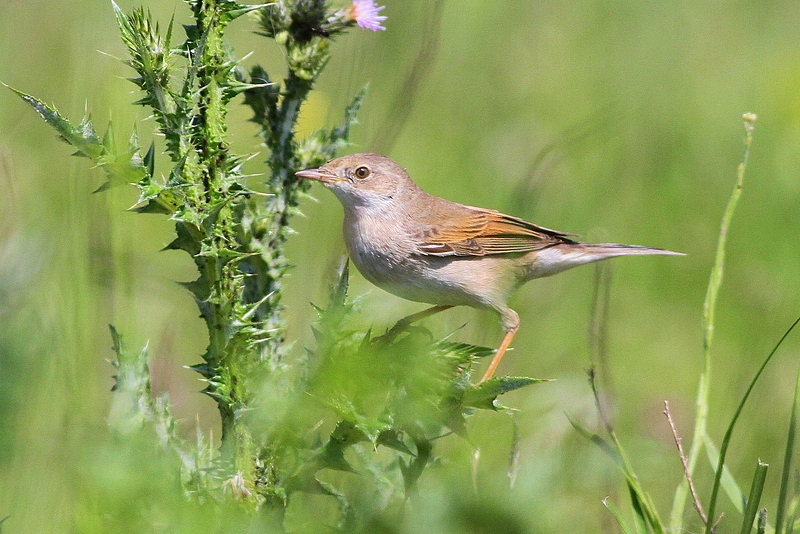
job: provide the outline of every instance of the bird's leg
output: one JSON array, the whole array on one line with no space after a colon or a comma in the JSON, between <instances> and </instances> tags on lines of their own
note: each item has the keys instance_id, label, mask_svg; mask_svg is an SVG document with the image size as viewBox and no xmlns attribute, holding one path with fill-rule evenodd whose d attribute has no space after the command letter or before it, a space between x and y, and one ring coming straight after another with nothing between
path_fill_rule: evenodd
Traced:
<instances>
[{"instance_id":1,"label":"bird's leg","mask_svg":"<svg viewBox=\"0 0 800 534\"><path fill-rule=\"evenodd\" d=\"M512 310L507 308L501 311L502 320L506 329L506 333L482 378L479 383L483 382L491 378L496 370L505 353L509 347L515 335L519 328L519 316Z\"/></svg>"},{"instance_id":2,"label":"bird's leg","mask_svg":"<svg viewBox=\"0 0 800 534\"><path fill-rule=\"evenodd\" d=\"M450 308L454 306L450 305L437 305L416 313L407 316L397 321L395 325L383 335L375 339L375 341L379 341L383 343L387 343L393 340L398 335L405 330L413 323Z\"/></svg>"},{"instance_id":3,"label":"bird's leg","mask_svg":"<svg viewBox=\"0 0 800 534\"><path fill-rule=\"evenodd\" d=\"M519 327L516 327L507 331L501 343L491 361L487 369L479 383L487 380L491 378L509 346Z\"/></svg>"}]
</instances>

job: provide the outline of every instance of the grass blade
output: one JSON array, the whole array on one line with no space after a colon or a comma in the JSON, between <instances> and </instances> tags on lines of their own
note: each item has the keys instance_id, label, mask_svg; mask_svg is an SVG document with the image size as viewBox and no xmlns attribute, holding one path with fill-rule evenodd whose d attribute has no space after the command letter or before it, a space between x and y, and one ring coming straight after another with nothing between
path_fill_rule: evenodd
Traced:
<instances>
[{"instance_id":1,"label":"grass blade","mask_svg":"<svg viewBox=\"0 0 800 534\"><path fill-rule=\"evenodd\" d=\"M783 523L786 516L787 508L787 500L789 492L790 478L792 470L792 464L794 449L797 421L798 403L800 403L800 368L798 368L792 409L791 413L785 453L781 476L781 483L778 500L776 507L775 534L782 534L783 530Z\"/></svg>"},{"instance_id":2,"label":"grass blade","mask_svg":"<svg viewBox=\"0 0 800 534\"><path fill-rule=\"evenodd\" d=\"M736 511L743 515L744 511L745 495L730 471L727 466L723 466L723 471L720 483L722 488L728 496ZM719 450L708 435L703 436L703 443L707 456L710 465L715 466L719 463Z\"/></svg>"},{"instance_id":3,"label":"grass blade","mask_svg":"<svg viewBox=\"0 0 800 534\"><path fill-rule=\"evenodd\" d=\"M589 370L589 379L596 405L602 421L610 439L610 443L598 435L585 429L568 417L572 426L588 439L596 444L603 450L615 461L622 471L626 479L637 528L637 532L643 531L648 533L661 534L665 532L664 525L659 517L657 509L649 494L643 489L633 468L611 424L603 411L595 379L594 368Z\"/></svg>"},{"instance_id":4,"label":"grass blade","mask_svg":"<svg viewBox=\"0 0 800 534\"><path fill-rule=\"evenodd\" d=\"M707 430L711 366L710 348L712 343L714 330L714 318L718 293L723 278L725 254L728 232L741 192L752 139L752 134L756 117L753 113L745 113L743 117L745 134L743 160L738 166L736 183L723 215L717 247L714 265L712 269L703 308L703 318L704 338L703 343L704 369L700 379L696 404L697 408L694 432L687 463L689 477L693 474ZM670 528L676 531L682 530L683 511L688 494L688 483L685 478L676 488L670 519ZM709 520L707 525L713 523L713 510L709 510Z\"/></svg>"},{"instance_id":5,"label":"grass blade","mask_svg":"<svg viewBox=\"0 0 800 534\"><path fill-rule=\"evenodd\" d=\"M710 534L713 525L715 508L720 485L720 480L722 476L727 449L730 443L733 430L747 400L755 385L765 368L785 339L800 322L799 316L786 331L764 361L757 372L747 389L727 429L720 447L720 453L718 461L708 509L708 516L709 520L706 526L705 533Z\"/></svg>"},{"instance_id":6,"label":"grass blade","mask_svg":"<svg viewBox=\"0 0 800 534\"><path fill-rule=\"evenodd\" d=\"M609 510L616 520L622 530L624 534L636 534L640 531L637 529L632 529L627 523L622 515L621 511L614 505L610 502L610 498L608 496L602 500L602 504Z\"/></svg>"},{"instance_id":7,"label":"grass blade","mask_svg":"<svg viewBox=\"0 0 800 534\"><path fill-rule=\"evenodd\" d=\"M765 482L768 466L769 465L758 460L746 506L742 523L741 534L750 534L757 515L759 511L758 509ZM763 519L759 517L759 525L765 521L765 515Z\"/></svg>"}]
</instances>

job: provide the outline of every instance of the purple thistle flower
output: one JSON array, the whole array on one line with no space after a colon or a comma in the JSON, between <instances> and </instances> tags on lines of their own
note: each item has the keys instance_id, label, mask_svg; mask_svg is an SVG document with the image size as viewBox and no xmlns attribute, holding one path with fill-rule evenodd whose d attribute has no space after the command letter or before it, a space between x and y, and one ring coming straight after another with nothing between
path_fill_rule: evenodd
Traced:
<instances>
[{"instance_id":1,"label":"purple thistle flower","mask_svg":"<svg viewBox=\"0 0 800 534\"><path fill-rule=\"evenodd\" d=\"M350 20L354 20L361 28L375 31L382 30L387 29L379 24L386 19L388 17L378 15L379 11L385 8L385 6L377 6L374 0L353 0L353 4L345 11L346 17Z\"/></svg>"}]
</instances>

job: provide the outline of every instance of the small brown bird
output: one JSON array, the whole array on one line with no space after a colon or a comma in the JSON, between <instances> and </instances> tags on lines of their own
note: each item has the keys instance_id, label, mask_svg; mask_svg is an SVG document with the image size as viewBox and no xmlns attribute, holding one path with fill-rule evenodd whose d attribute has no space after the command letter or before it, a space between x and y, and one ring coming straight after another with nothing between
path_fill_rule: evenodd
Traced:
<instances>
[{"instance_id":1,"label":"small brown bird","mask_svg":"<svg viewBox=\"0 0 800 534\"><path fill-rule=\"evenodd\" d=\"M579 243L569 238L578 236L544 228L497 211L459 204L428 194L415 184L404 169L393 160L375 153L362 153L337 158L316 169L298 171L297 176L318 181L334 192L344 207L344 239L352 261L365 278L382 289L409 300L436 305L400 321L407 324L457 305L494 310L500 317L505 330L505 335L481 381L491 378L519 327L519 315L505 304L512 293L528 280L551 275L576 266L617 256L643 254L682 255L671 251L632 245Z\"/></svg>"}]
</instances>

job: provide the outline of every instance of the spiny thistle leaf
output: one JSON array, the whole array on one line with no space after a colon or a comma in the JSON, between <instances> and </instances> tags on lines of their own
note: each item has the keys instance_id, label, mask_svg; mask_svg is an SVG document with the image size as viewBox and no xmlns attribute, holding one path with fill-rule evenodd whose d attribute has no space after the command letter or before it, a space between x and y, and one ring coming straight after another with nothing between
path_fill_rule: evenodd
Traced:
<instances>
[{"instance_id":1,"label":"spiny thistle leaf","mask_svg":"<svg viewBox=\"0 0 800 534\"><path fill-rule=\"evenodd\" d=\"M345 306L346 299L349 286L349 261L346 259L343 265L337 282L333 287L330 296L330 301L331 305L341 308Z\"/></svg>"},{"instance_id":2,"label":"spiny thistle leaf","mask_svg":"<svg viewBox=\"0 0 800 534\"><path fill-rule=\"evenodd\" d=\"M345 146L349 137L350 127L357 123L356 116L366 94L367 87L365 86L356 95L346 109L342 124L328 131L323 129L316 131L302 141L297 150L300 156L299 167L304 168L318 167L334 157L337 151Z\"/></svg>"},{"instance_id":3,"label":"spiny thistle leaf","mask_svg":"<svg viewBox=\"0 0 800 534\"><path fill-rule=\"evenodd\" d=\"M152 178L155 172L155 145L152 141L148 150L143 159L143 164L147 170L147 174Z\"/></svg>"},{"instance_id":4,"label":"spiny thistle leaf","mask_svg":"<svg viewBox=\"0 0 800 534\"><path fill-rule=\"evenodd\" d=\"M250 121L260 125L274 124L274 120L276 109L280 94L280 89L278 84L272 82L267 72L261 66L257 65L251 68L249 75L251 87L244 92L245 104L250 107L254 114Z\"/></svg>"},{"instance_id":5,"label":"spiny thistle leaf","mask_svg":"<svg viewBox=\"0 0 800 534\"><path fill-rule=\"evenodd\" d=\"M139 213L155 213L167 215L173 214L181 203L181 201L170 187L164 187L154 183L150 183L147 187L140 187L141 194L136 206L129 209Z\"/></svg>"},{"instance_id":6,"label":"spiny thistle leaf","mask_svg":"<svg viewBox=\"0 0 800 534\"><path fill-rule=\"evenodd\" d=\"M458 364L466 364L471 362L476 359L491 356L495 353L495 349L490 347L481 346L465 343L442 340L435 345L440 351L442 355L452 359Z\"/></svg>"},{"instance_id":7,"label":"spiny thistle leaf","mask_svg":"<svg viewBox=\"0 0 800 534\"><path fill-rule=\"evenodd\" d=\"M325 468L354 473L359 473L344 457L344 448L350 444L340 442L332 437L325 446L317 457L318 465L320 469Z\"/></svg>"},{"instance_id":8,"label":"spiny thistle leaf","mask_svg":"<svg viewBox=\"0 0 800 534\"><path fill-rule=\"evenodd\" d=\"M368 437L364 430L353 422L346 420L342 420L337 425L333 432L331 434L331 439L343 445L349 445L368 440Z\"/></svg>"},{"instance_id":9,"label":"spiny thistle leaf","mask_svg":"<svg viewBox=\"0 0 800 534\"><path fill-rule=\"evenodd\" d=\"M531 384L552 381L548 379L537 379L521 377L493 377L475 386L468 387L463 393L462 402L464 406L468 406L483 409L497 410L503 408L501 405L497 404L496 400L499 395L512 391Z\"/></svg>"},{"instance_id":10,"label":"spiny thistle leaf","mask_svg":"<svg viewBox=\"0 0 800 534\"><path fill-rule=\"evenodd\" d=\"M105 137L101 140L97 135L89 116L84 117L79 125L75 125L60 115L57 110L47 105L35 98L10 87L6 86L26 102L49 124L56 129L62 139L77 149L75 155L88 158L104 170L108 181L95 191L102 191L116 185L145 182L149 179L147 168L142 163L142 159L138 154L138 149L127 149L123 152L117 153L110 124Z\"/></svg>"},{"instance_id":11,"label":"spiny thistle leaf","mask_svg":"<svg viewBox=\"0 0 800 534\"><path fill-rule=\"evenodd\" d=\"M147 422L153 420L154 416L150 394L151 389L148 362L148 353L146 347L137 353L130 353L124 349L121 336L113 325L109 325L112 339L112 348L117 359L112 360L112 365L118 370L118 374L114 376L115 383L111 390L117 393L113 398L113 403L109 417L109 421L113 428L120 432L127 433L140 428Z\"/></svg>"},{"instance_id":12,"label":"spiny thistle leaf","mask_svg":"<svg viewBox=\"0 0 800 534\"><path fill-rule=\"evenodd\" d=\"M412 489L423 472L431 458L432 454L433 445L431 441L422 439L415 439L416 451L416 457L409 462L404 461L401 457L398 463L404 480L406 492Z\"/></svg>"},{"instance_id":13,"label":"spiny thistle leaf","mask_svg":"<svg viewBox=\"0 0 800 534\"><path fill-rule=\"evenodd\" d=\"M353 124L357 124L357 114L360 109L367 92L368 85L365 85L355 96L345 110L344 119L342 124L332 130L330 135L331 147L334 151L342 144L346 142L349 138L350 128ZM329 155L333 157L333 152Z\"/></svg>"},{"instance_id":14,"label":"spiny thistle leaf","mask_svg":"<svg viewBox=\"0 0 800 534\"><path fill-rule=\"evenodd\" d=\"M199 227L184 220L177 221L175 227L177 236L173 241L166 246L163 250L182 250L193 256L197 255L200 251L200 242L204 235Z\"/></svg>"},{"instance_id":15,"label":"spiny thistle leaf","mask_svg":"<svg viewBox=\"0 0 800 534\"><path fill-rule=\"evenodd\" d=\"M95 132L89 115L84 118L79 126L75 126L69 121L61 116L55 109L48 106L38 99L6 85L12 91L22 98L27 103L49 124L56 129L62 140L78 149L77 155L84 156L96 162L104 152L104 145Z\"/></svg>"},{"instance_id":16,"label":"spiny thistle leaf","mask_svg":"<svg viewBox=\"0 0 800 534\"><path fill-rule=\"evenodd\" d=\"M149 371L147 363L147 348L136 354L129 354L124 348L122 342L122 337L113 325L109 325L112 341L112 349L117 358L110 363L121 372L119 375L113 377L116 381L111 391L131 391L139 393L149 393Z\"/></svg>"},{"instance_id":17,"label":"spiny thistle leaf","mask_svg":"<svg viewBox=\"0 0 800 534\"><path fill-rule=\"evenodd\" d=\"M398 429L394 428L392 429L385 430L380 433L376 442L376 445L383 445L390 448L409 455L413 455L413 453L402 439L402 432Z\"/></svg>"},{"instance_id":18,"label":"spiny thistle leaf","mask_svg":"<svg viewBox=\"0 0 800 534\"><path fill-rule=\"evenodd\" d=\"M223 11L223 15L222 18L225 23L232 21L239 17L260 9L266 8L270 3L251 5L240 4L229 0L225 0L219 3Z\"/></svg>"}]
</instances>

